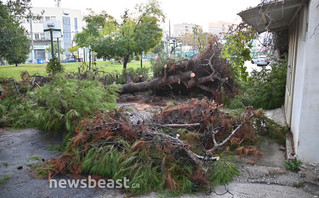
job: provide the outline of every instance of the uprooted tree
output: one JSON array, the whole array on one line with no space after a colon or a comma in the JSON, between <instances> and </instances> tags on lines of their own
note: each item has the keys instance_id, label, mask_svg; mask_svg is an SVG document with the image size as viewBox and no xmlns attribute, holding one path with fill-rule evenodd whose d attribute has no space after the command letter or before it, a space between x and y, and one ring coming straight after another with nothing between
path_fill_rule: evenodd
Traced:
<instances>
[{"instance_id":1,"label":"uprooted tree","mask_svg":"<svg viewBox=\"0 0 319 198\"><path fill-rule=\"evenodd\" d=\"M130 80L132 78L128 77L128 83L123 85L122 86L121 93L131 93L153 89L161 89L161 91L170 90L174 91L174 89L179 91L187 89L189 91L199 90L212 94L215 100L221 103L221 93L224 92L231 96L236 90L229 69L229 65L226 60L220 57L222 48L222 46L217 37L212 37L206 50L201 53L197 59L184 60L179 62L171 61L165 64L158 60L157 66L154 68L154 73L155 79L148 81L136 83Z\"/></svg>"}]
</instances>

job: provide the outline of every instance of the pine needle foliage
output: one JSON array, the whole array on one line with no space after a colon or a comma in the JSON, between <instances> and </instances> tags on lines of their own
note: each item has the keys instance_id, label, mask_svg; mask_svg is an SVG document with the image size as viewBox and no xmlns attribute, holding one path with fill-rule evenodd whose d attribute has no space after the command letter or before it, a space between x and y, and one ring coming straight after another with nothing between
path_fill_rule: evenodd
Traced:
<instances>
[{"instance_id":1,"label":"pine needle foliage","mask_svg":"<svg viewBox=\"0 0 319 198\"><path fill-rule=\"evenodd\" d=\"M214 186L218 185L222 185L227 184L232 181L233 177L240 174L235 163L231 161L230 157L224 156L222 156L220 160L213 163L211 168L212 174L211 181Z\"/></svg>"},{"instance_id":2,"label":"pine needle foliage","mask_svg":"<svg viewBox=\"0 0 319 198\"><path fill-rule=\"evenodd\" d=\"M118 88L114 86L105 87L100 83L96 81L69 79L64 78L62 75L57 75L50 83L41 88L37 89L30 94L30 96L35 103L37 108L33 116L34 117L32 125L36 126L41 129L47 131L56 131L65 129L68 131L74 131L80 120L94 112L94 111L111 109L115 107L117 92Z\"/></svg>"},{"instance_id":3,"label":"pine needle foliage","mask_svg":"<svg viewBox=\"0 0 319 198\"><path fill-rule=\"evenodd\" d=\"M0 108L1 118L1 122L18 128L25 127L36 127L42 130L52 132L61 131L74 132L80 120L91 115L98 111L114 109L116 107L116 103L119 87L115 85L109 86L105 86L98 81L88 80L69 79L61 74L56 74L51 81L43 86L27 92L23 95L9 95L4 98Z\"/></svg>"}]
</instances>

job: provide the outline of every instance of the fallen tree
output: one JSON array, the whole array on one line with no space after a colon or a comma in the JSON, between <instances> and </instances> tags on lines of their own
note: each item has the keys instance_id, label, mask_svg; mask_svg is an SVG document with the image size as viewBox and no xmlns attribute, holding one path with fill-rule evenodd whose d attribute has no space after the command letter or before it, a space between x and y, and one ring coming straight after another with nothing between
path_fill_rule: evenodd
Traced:
<instances>
[{"instance_id":1,"label":"fallen tree","mask_svg":"<svg viewBox=\"0 0 319 198\"><path fill-rule=\"evenodd\" d=\"M233 82L232 77L228 69L229 69L227 61L220 57L221 51L221 45L217 37L212 37L207 48L194 61L193 59L176 62L174 61L170 61L165 64L159 60L155 61L154 73L155 79L148 81L134 83L129 76L127 84L122 85L121 93L131 93L149 90L151 89L170 90L180 90L187 89L188 92L198 89L213 96L213 98L219 102L221 102L221 92L224 91L228 96L233 96L236 89Z\"/></svg>"},{"instance_id":2,"label":"fallen tree","mask_svg":"<svg viewBox=\"0 0 319 198\"><path fill-rule=\"evenodd\" d=\"M160 113L156 114L152 119L134 123L125 114L124 109L98 113L94 119L87 118L81 121L76 130L76 135L69 142L64 153L59 158L50 160L37 169L39 175L47 175L51 178L58 174L66 174L70 173L75 177L86 174L115 179L129 178L129 186L135 183L140 183L140 188L130 188L125 190L134 194L145 193L155 190L166 190L178 193L188 193L200 190L209 190L212 184L224 184L231 181L233 175L238 173L233 163L229 161L225 162L226 158L220 154L231 150L242 155L253 155L257 160L262 154L254 145L258 140L255 129L262 118L262 112L253 110L250 106L239 115L223 112L220 105L206 98L201 100L193 99L179 105L168 107ZM177 131L175 127L185 126Z\"/></svg>"}]
</instances>

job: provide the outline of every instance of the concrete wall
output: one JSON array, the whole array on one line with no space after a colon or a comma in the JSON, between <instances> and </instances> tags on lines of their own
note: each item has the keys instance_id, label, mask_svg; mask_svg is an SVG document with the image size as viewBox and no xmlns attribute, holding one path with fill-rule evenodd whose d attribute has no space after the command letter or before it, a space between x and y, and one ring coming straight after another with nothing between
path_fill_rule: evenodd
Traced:
<instances>
[{"instance_id":1,"label":"concrete wall","mask_svg":"<svg viewBox=\"0 0 319 198\"><path fill-rule=\"evenodd\" d=\"M319 0L311 0L308 6L303 9L296 20L299 20L298 45L296 61L297 61L296 67L292 114L291 130L294 135L294 141L296 152L298 157L305 162L314 162L319 163L319 155L318 151L319 141L319 26L319 8L316 7L319 3Z\"/></svg>"}]
</instances>

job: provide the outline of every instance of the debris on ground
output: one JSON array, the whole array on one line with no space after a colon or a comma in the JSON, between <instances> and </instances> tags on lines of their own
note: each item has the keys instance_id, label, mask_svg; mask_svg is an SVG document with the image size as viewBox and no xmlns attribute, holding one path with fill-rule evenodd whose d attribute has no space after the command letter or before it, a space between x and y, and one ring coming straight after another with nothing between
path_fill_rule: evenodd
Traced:
<instances>
[{"instance_id":1,"label":"debris on ground","mask_svg":"<svg viewBox=\"0 0 319 198\"><path fill-rule=\"evenodd\" d=\"M238 172L235 165L226 157L227 152L232 151L243 156L253 156L252 163L257 160L262 154L257 147L258 136L256 132L256 124L263 116L262 111L255 111L252 107L248 107L243 111L237 114L223 112L222 106L211 100L205 98L201 100L193 99L175 106L165 107L162 112L155 114L150 120L143 120L132 123L126 114L125 109L121 108L117 110L99 113L94 119L87 118L81 121L76 130L76 136L71 139L66 147L66 151L58 158L46 162L42 167L37 169L38 177L47 175L51 178L59 174L71 174L75 177L87 174L116 179L125 177L130 180L129 185L140 183L140 189L133 188L125 190L135 194L166 190L176 193L189 193L197 191L209 190L214 185L228 183Z\"/></svg>"}]
</instances>

